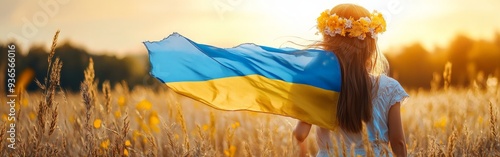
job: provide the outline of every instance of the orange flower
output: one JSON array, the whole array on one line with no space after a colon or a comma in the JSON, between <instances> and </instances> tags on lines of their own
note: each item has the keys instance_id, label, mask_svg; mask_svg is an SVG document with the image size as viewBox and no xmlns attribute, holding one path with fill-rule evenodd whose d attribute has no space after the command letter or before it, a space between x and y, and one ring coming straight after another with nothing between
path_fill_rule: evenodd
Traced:
<instances>
[{"instance_id":1,"label":"orange flower","mask_svg":"<svg viewBox=\"0 0 500 157\"><path fill-rule=\"evenodd\" d=\"M124 149L124 156L129 156L129 153L127 149Z\"/></svg>"},{"instance_id":2,"label":"orange flower","mask_svg":"<svg viewBox=\"0 0 500 157\"><path fill-rule=\"evenodd\" d=\"M234 157L236 152L236 147L232 145L231 145L228 150L224 150L224 154L228 157Z\"/></svg>"},{"instance_id":3,"label":"orange flower","mask_svg":"<svg viewBox=\"0 0 500 157\"><path fill-rule=\"evenodd\" d=\"M161 131L160 130L158 126L158 125L160 122L160 120L157 113L154 111L152 111L149 117L149 127L150 127L152 131L157 132Z\"/></svg>"},{"instance_id":4,"label":"orange flower","mask_svg":"<svg viewBox=\"0 0 500 157\"><path fill-rule=\"evenodd\" d=\"M99 129L101 126L102 120L98 119L95 119L93 123L94 128Z\"/></svg>"},{"instance_id":5,"label":"orange flower","mask_svg":"<svg viewBox=\"0 0 500 157\"><path fill-rule=\"evenodd\" d=\"M105 149L109 149L108 148L110 144L110 140L108 139L104 140L106 141L101 142L100 146Z\"/></svg>"},{"instance_id":6,"label":"orange flower","mask_svg":"<svg viewBox=\"0 0 500 157\"><path fill-rule=\"evenodd\" d=\"M130 140L126 140L125 142L125 146L128 147L132 146L131 145L131 144Z\"/></svg>"}]
</instances>

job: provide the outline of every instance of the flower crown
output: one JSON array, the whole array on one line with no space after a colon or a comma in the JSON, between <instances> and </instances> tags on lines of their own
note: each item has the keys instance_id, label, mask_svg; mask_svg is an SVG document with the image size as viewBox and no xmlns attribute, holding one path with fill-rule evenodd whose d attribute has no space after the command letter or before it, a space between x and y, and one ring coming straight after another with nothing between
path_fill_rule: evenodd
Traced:
<instances>
[{"instance_id":1,"label":"flower crown","mask_svg":"<svg viewBox=\"0 0 500 157\"><path fill-rule=\"evenodd\" d=\"M372 38L376 39L378 33L386 32L386 23L381 13L375 11L369 15L371 17L362 17L356 20L355 21L352 17L348 18L339 17L338 15L334 14L330 14L330 10L325 10L317 19L317 27L319 31L325 35L333 36L337 35L345 36L352 37L356 37L361 40L364 40L368 33L370 33Z\"/></svg>"}]
</instances>

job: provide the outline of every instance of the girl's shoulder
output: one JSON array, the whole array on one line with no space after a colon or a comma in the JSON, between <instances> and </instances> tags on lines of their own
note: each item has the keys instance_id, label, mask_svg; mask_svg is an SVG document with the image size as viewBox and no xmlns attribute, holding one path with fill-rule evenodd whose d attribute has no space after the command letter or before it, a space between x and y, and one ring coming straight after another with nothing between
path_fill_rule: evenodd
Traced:
<instances>
[{"instance_id":1,"label":"girl's shoulder","mask_svg":"<svg viewBox=\"0 0 500 157\"><path fill-rule=\"evenodd\" d=\"M409 96L401 85L398 81L386 75L380 75L378 81L379 84L377 93L378 97L381 97L385 99L389 105L392 105L398 102L402 102Z\"/></svg>"},{"instance_id":2,"label":"girl's shoulder","mask_svg":"<svg viewBox=\"0 0 500 157\"><path fill-rule=\"evenodd\" d=\"M380 92L380 90L385 90L392 89L396 87L401 86L399 82L396 80L384 74L381 74L377 76L375 75L370 75L370 77L372 81L375 88L374 89L375 91L373 92Z\"/></svg>"},{"instance_id":3,"label":"girl's shoulder","mask_svg":"<svg viewBox=\"0 0 500 157\"><path fill-rule=\"evenodd\" d=\"M379 87L396 88L394 87L401 86L399 82L393 78L388 76L384 74L381 74L379 77Z\"/></svg>"}]
</instances>

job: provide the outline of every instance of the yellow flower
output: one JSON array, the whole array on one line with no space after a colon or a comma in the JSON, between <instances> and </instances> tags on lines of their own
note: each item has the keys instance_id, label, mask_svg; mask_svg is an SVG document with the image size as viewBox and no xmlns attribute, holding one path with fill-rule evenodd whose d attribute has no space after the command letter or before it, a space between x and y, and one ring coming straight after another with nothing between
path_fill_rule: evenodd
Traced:
<instances>
[{"instance_id":1,"label":"yellow flower","mask_svg":"<svg viewBox=\"0 0 500 157\"><path fill-rule=\"evenodd\" d=\"M131 145L131 144L130 140L126 140L125 142L125 146L128 147L132 146Z\"/></svg>"},{"instance_id":2,"label":"yellow flower","mask_svg":"<svg viewBox=\"0 0 500 157\"><path fill-rule=\"evenodd\" d=\"M381 33L386 31L386 23L384 18L382 14L376 11L371 15L372 25L370 27L375 29L376 34L377 33Z\"/></svg>"},{"instance_id":3,"label":"yellow flower","mask_svg":"<svg viewBox=\"0 0 500 157\"><path fill-rule=\"evenodd\" d=\"M443 116L444 117L441 117L438 121L434 122L434 126L435 128L439 128L443 130L444 130L447 124L447 118Z\"/></svg>"},{"instance_id":4,"label":"yellow flower","mask_svg":"<svg viewBox=\"0 0 500 157\"><path fill-rule=\"evenodd\" d=\"M152 111L149 117L149 121L150 125L158 125L160 122L158 115L155 111Z\"/></svg>"},{"instance_id":5,"label":"yellow flower","mask_svg":"<svg viewBox=\"0 0 500 157\"><path fill-rule=\"evenodd\" d=\"M240 125L240 123L238 122L236 122L234 123L230 126L234 129L239 127Z\"/></svg>"},{"instance_id":6,"label":"yellow flower","mask_svg":"<svg viewBox=\"0 0 500 157\"><path fill-rule=\"evenodd\" d=\"M160 129L159 129L158 125L160 122L159 118L156 112L154 111L152 111L149 117L149 126L151 129L152 130L156 132L159 132Z\"/></svg>"},{"instance_id":7,"label":"yellow flower","mask_svg":"<svg viewBox=\"0 0 500 157\"><path fill-rule=\"evenodd\" d=\"M234 157L235 156L236 148L235 146L231 145L228 150L224 150L224 154L229 157Z\"/></svg>"},{"instance_id":8,"label":"yellow flower","mask_svg":"<svg viewBox=\"0 0 500 157\"><path fill-rule=\"evenodd\" d=\"M358 20L360 23L363 29L365 30L369 29L366 27L368 27L371 21L368 17L363 17Z\"/></svg>"},{"instance_id":9,"label":"yellow flower","mask_svg":"<svg viewBox=\"0 0 500 157\"><path fill-rule=\"evenodd\" d=\"M355 21L351 24L353 25L349 33L349 37L356 37L361 36L364 32L362 26L362 25L359 21Z\"/></svg>"},{"instance_id":10,"label":"yellow flower","mask_svg":"<svg viewBox=\"0 0 500 157\"><path fill-rule=\"evenodd\" d=\"M108 148L110 144L110 140L109 139L105 139L107 140L101 142L100 146L105 149L109 149Z\"/></svg>"},{"instance_id":11,"label":"yellow flower","mask_svg":"<svg viewBox=\"0 0 500 157\"><path fill-rule=\"evenodd\" d=\"M335 29L343 29L343 25L345 21L343 21L341 17L340 19L338 15L333 15L332 17L331 15L327 22L327 26L331 31L335 31Z\"/></svg>"},{"instance_id":12,"label":"yellow flower","mask_svg":"<svg viewBox=\"0 0 500 157\"><path fill-rule=\"evenodd\" d=\"M140 111L147 110L151 110L152 106L152 104L147 100L145 99L143 100L136 105L136 109Z\"/></svg>"},{"instance_id":13,"label":"yellow flower","mask_svg":"<svg viewBox=\"0 0 500 157\"><path fill-rule=\"evenodd\" d=\"M118 99L118 105L121 106L125 106L126 104L126 100L124 96L120 96Z\"/></svg>"},{"instance_id":14,"label":"yellow flower","mask_svg":"<svg viewBox=\"0 0 500 157\"><path fill-rule=\"evenodd\" d=\"M327 22L328 19L330 15L329 14L329 10L325 10L325 11L321 13L321 14L317 19L317 26L320 32L323 32L326 26Z\"/></svg>"},{"instance_id":15,"label":"yellow flower","mask_svg":"<svg viewBox=\"0 0 500 157\"><path fill-rule=\"evenodd\" d=\"M121 116L121 112L119 110L114 112L114 116L117 118L120 118Z\"/></svg>"},{"instance_id":16,"label":"yellow flower","mask_svg":"<svg viewBox=\"0 0 500 157\"><path fill-rule=\"evenodd\" d=\"M205 125L202 126L202 130L205 131L207 131L209 128L209 126L205 124Z\"/></svg>"},{"instance_id":17,"label":"yellow flower","mask_svg":"<svg viewBox=\"0 0 500 157\"><path fill-rule=\"evenodd\" d=\"M124 149L124 156L129 156L129 153L127 149Z\"/></svg>"},{"instance_id":18,"label":"yellow flower","mask_svg":"<svg viewBox=\"0 0 500 157\"><path fill-rule=\"evenodd\" d=\"M95 119L93 123L94 128L99 129L101 126L102 120L98 119Z\"/></svg>"}]
</instances>

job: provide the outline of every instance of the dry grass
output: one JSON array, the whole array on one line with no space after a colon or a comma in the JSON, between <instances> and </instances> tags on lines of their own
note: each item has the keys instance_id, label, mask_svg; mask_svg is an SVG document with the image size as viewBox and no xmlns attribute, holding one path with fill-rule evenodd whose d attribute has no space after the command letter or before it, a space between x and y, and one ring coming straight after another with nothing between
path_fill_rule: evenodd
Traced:
<instances>
[{"instance_id":1,"label":"dry grass","mask_svg":"<svg viewBox=\"0 0 500 157\"><path fill-rule=\"evenodd\" d=\"M19 100L18 120L16 124L18 149L12 150L6 147L5 141L0 141L0 156L67 156L297 156L298 148L293 144L292 131L297 120L285 117L249 112L227 112L216 110L176 94L165 87L155 91L139 86L130 92L125 82L115 85L113 90L108 82L104 84L102 90L98 90L95 82L92 59L85 73L85 80L81 85L81 91L77 93L56 92L59 88L59 76L62 63L57 57L53 62L51 54L48 60L51 65L46 79L43 83L37 82L42 90L34 93L23 93L23 100ZM410 156L500 156L499 128L497 120L500 101L500 87L496 84L492 84L486 89L467 88L457 89L446 85L446 90L418 91L410 91L411 98L402 107L402 119ZM5 139L7 108L0 108L1 119L0 124L0 138ZM338 145L334 142L332 154L348 155L354 153L345 150L351 145ZM315 140L311 135L307 140L311 154L316 152ZM370 144L365 135L364 143ZM57 34L55 35L53 48L57 40ZM371 147L366 147L371 154ZM335 141L344 139L332 139Z\"/></svg>"}]
</instances>

